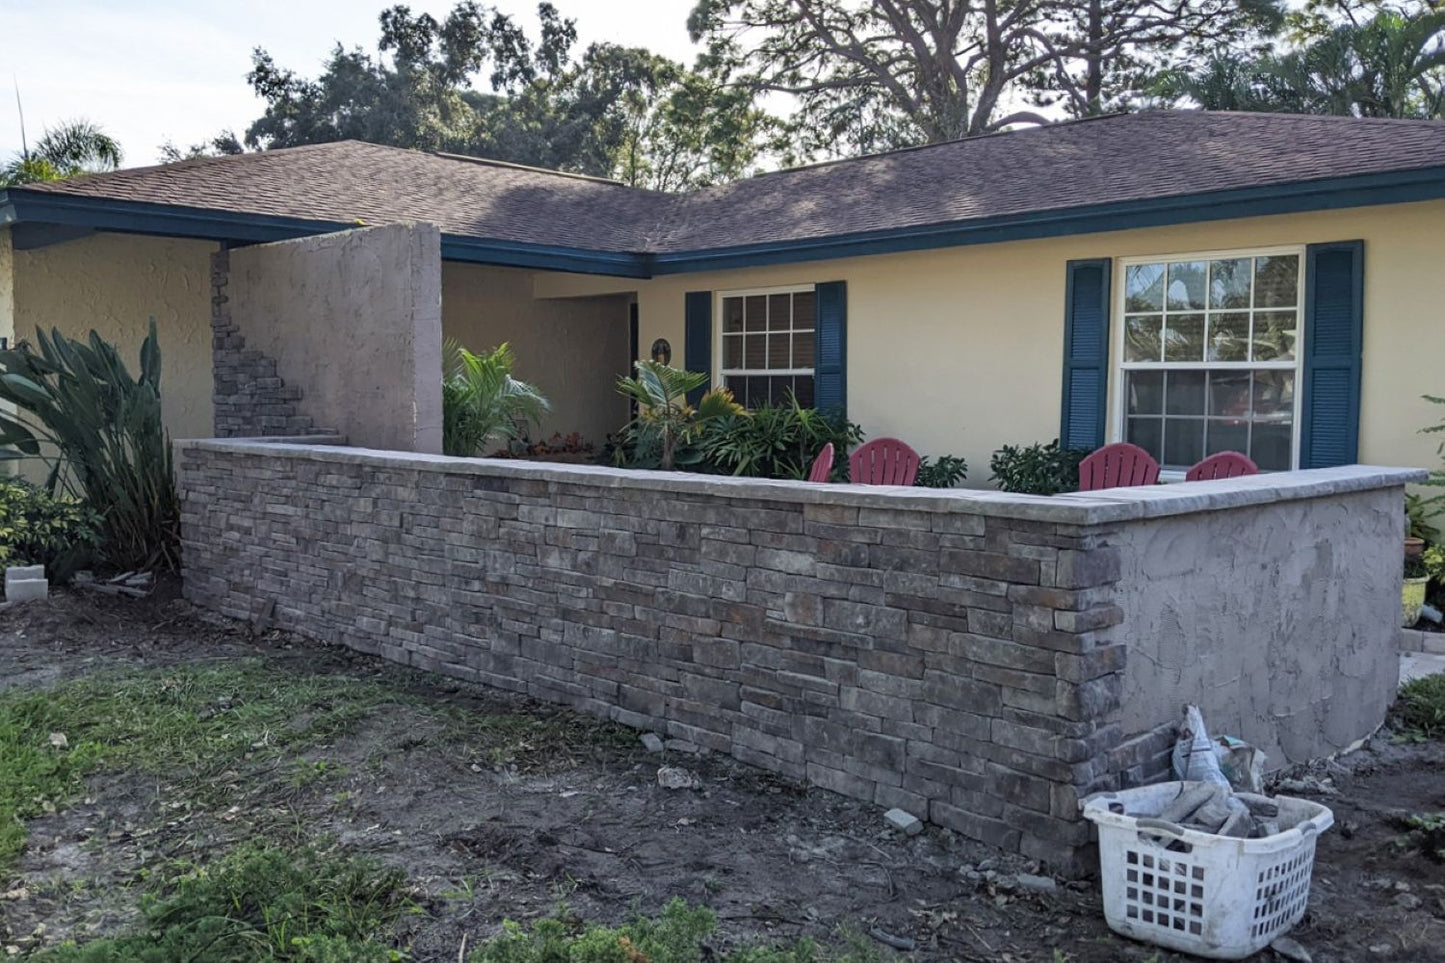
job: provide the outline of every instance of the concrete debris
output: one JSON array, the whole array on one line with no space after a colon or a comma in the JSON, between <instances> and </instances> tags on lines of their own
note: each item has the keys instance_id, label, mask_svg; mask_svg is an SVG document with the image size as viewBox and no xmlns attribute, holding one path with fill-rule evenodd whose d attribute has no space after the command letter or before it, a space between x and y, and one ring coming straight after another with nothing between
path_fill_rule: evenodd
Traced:
<instances>
[{"instance_id":1,"label":"concrete debris","mask_svg":"<svg viewBox=\"0 0 1445 963\"><path fill-rule=\"evenodd\" d=\"M5 569L5 597L8 602L14 603L48 599L48 584L43 565L10 566Z\"/></svg>"},{"instance_id":2,"label":"concrete debris","mask_svg":"<svg viewBox=\"0 0 1445 963\"><path fill-rule=\"evenodd\" d=\"M897 808L888 810L884 815L885 820L894 828L912 837L922 832L923 826L921 820L904 810Z\"/></svg>"},{"instance_id":3,"label":"concrete debris","mask_svg":"<svg viewBox=\"0 0 1445 963\"><path fill-rule=\"evenodd\" d=\"M694 773L685 768L664 766L657 771L657 784L666 790L700 789L702 785L701 779Z\"/></svg>"},{"instance_id":4,"label":"concrete debris","mask_svg":"<svg viewBox=\"0 0 1445 963\"><path fill-rule=\"evenodd\" d=\"M1014 878L1019 889L1034 892L1053 892L1058 888L1055 880L1049 877L1023 873L1019 873Z\"/></svg>"},{"instance_id":5,"label":"concrete debris","mask_svg":"<svg viewBox=\"0 0 1445 963\"><path fill-rule=\"evenodd\" d=\"M83 571L75 574L74 584L78 587L113 595L123 595L133 597L146 597L155 580L152 572L127 572L101 582L96 581L90 572Z\"/></svg>"},{"instance_id":6,"label":"concrete debris","mask_svg":"<svg viewBox=\"0 0 1445 963\"><path fill-rule=\"evenodd\" d=\"M668 739L665 743L665 748L670 751L684 753L694 755L701 755L706 751L701 747L691 741L679 739Z\"/></svg>"},{"instance_id":7,"label":"concrete debris","mask_svg":"<svg viewBox=\"0 0 1445 963\"><path fill-rule=\"evenodd\" d=\"M663 751L664 747L664 742L662 738L655 733L646 733L641 736L640 740L645 749L650 753L659 753Z\"/></svg>"},{"instance_id":8,"label":"concrete debris","mask_svg":"<svg viewBox=\"0 0 1445 963\"><path fill-rule=\"evenodd\" d=\"M1417 896L1411 893L1404 892L1398 894L1393 901L1397 906L1408 911L1418 909L1422 904L1422 900Z\"/></svg>"},{"instance_id":9,"label":"concrete debris","mask_svg":"<svg viewBox=\"0 0 1445 963\"><path fill-rule=\"evenodd\" d=\"M1309 952L1298 942L1287 937L1280 937L1270 944L1270 948L1280 958L1298 963L1312 963L1312 958Z\"/></svg>"}]
</instances>

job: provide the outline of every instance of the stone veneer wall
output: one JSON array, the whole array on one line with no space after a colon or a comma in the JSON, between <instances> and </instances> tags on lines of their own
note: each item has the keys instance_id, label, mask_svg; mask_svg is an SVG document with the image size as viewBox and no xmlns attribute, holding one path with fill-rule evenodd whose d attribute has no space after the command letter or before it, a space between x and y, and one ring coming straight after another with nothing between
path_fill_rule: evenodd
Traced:
<instances>
[{"instance_id":1,"label":"stone veneer wall","mask_svg":"<svg viewBox=\"0 0 1445 963\"><path fill-rule=\"evenodd\" d=\"M234 441L178 442L186 596L240 619L267 615L277 626L419 667L505 688L693 741L765 768L883 806L899 806L974 838L1038 858L1064 871L1081 869L1091 834L1076 812L1079 797L1138 773L1158 751L1156 733L1125 732L1120 720L1130 647L1117 588L1126 562L1115 542L1129 520L1180 510L1091 495L1046 499L985 493L828 486ZM1303 472L1293 494L1257 493L1221 499L1219 505L1347 494L1360 488L1401 490L1409 472ZM1376 643L1393 660L1396 630L1381 626Z\"/></svg>"}]
</instances>

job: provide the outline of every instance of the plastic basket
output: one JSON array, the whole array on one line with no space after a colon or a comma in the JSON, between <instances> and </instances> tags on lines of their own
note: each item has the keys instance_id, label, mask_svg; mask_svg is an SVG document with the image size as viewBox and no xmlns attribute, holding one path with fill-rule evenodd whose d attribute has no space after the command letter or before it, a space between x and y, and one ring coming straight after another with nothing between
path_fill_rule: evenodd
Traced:
<instances>
[{"instance_id":1,"label":"plastic basket","mask_svg":"<svg viewBox=\"0 0 1445 963\"><path fill-rule=\"evenodd\" d=\"M1300 921L1307 906L1317 836L1333 824L1333 814L1326 806L1291 797L1273 797L1280 809L1279 823L1294 827L1267 838L1241 840L1191 830L1155 818L1187 783L1171 782L1115 792L1095 794L1082 801L1083 815L1098 826L1103 901L1107 923L1118 934L1173 949L1215 959L1241 959L1259 951ZM1111 803L1122 807L1123 812L1110 812Z\"/></svg>"}]
</instances>

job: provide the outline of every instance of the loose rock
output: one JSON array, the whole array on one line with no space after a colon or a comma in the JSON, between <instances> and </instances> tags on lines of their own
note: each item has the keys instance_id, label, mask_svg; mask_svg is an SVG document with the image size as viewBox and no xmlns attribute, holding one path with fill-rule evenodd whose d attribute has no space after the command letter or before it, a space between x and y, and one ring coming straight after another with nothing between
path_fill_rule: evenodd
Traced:
<instances>
[{"instance_id":1,"label":"loose rock","mask_svg":"<svg viewBox=\"0 0 1445 963\"><path fill-rule=\"evenodd\" d=\"M919 819L906 811L895 807L886 812L884 818L891 826L909 836L913 836L922 832L923 824Z\"/></svg>"},{"instance_id":2,"label":"loose rock","mask_svg":"<svg viewBox=\"0 0 1445 963\"><path fill-rule=\"evenodd\" d=\"M1049 877L1020 873L1015 876L1015 882L1020 889L1036 892L1052 892L1058 887L1055 880Z\"/></svg>"},{"instance_id":3,"label":"loose rock","mask_svg":"<svg viewBox=\"0 0 1445 963\"><path fill-rule=\"evenodd\" d=\"M664 747L664 742L662 738L655 733L646 733L640 737L640 741L646 750L651 753L658 753L663 751Z\"/></svg>"},{"instance_id":4,"label":"loose rock","mask_svg":"<svg viewBox=\"0 0 1445 963\"><path fill-rule=\"evenodd\" d=\"M1312 963L1312 958L1309 952L1300 944L1296 941L1287 937L1281 937L1270 943L1270 948L1280 958L1298 963Z\"/></svg>"},{"instance_id":5,"label":"loose rock","mask_svg":"<svg viewBox=\"0 0 1445 963\"><path fill-rule=\"evenodd\" d=\"M694 773L687 769L680 767L661 767L657 773L657 782L662 788L670 790L699 789L702 784L700 778Z\"/></svg>"}]
</instances>

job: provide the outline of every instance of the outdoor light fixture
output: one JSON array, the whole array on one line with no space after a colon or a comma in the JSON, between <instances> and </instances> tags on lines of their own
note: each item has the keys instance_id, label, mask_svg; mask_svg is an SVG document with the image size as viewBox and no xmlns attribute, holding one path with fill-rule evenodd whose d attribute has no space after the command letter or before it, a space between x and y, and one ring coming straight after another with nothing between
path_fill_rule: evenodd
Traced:
<instances>
[{"instance_id":1,"label":"outdoor light fixture","mask_svg":"<svg viewBox=\"0 0 1445 963\"><path fill-rule=\"evenodd\" d=\"M659 364L666 365L670 364L672 356L672 349L670 343L665 338L659 338L651 345L651 356L653 361Z\"/></svg>"}]
</instances>

